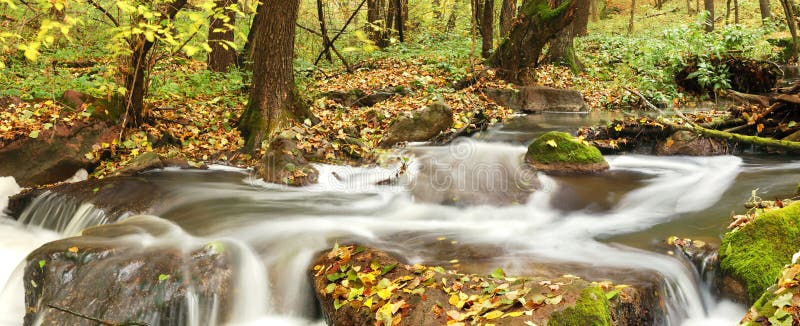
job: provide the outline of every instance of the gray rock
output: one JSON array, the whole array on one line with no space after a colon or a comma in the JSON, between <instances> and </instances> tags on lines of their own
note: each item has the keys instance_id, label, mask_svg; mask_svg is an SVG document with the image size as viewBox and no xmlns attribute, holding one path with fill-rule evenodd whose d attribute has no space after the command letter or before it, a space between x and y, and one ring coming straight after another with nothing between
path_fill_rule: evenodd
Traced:
<instances>
[{"instance_id":1,"label":"gray rock","mask_svg":"<svg viewBox=\"0 0 800 326\"><path fill-rule=\"evenodd\" d=\"M425 141L431 140L442 132L449 130L453 124L453 114L452 109L441 101L437 101L420 110L414 112L412 116L401 116L394 120L384 133L380 146L386 148L402 142Z\"/></svg>"},{"instance_id":2,"label":"gray rock","mask_svg":"<svg viewBox=\"0 0 800 326\"><path fill-rule=\"evenodd\" d=\"M498 104L515 110L527 113L554 112L585 112L589 110L588 106L585 102L581 93L575 90L559 89L541 86L529 86L525 87L520 87L516 90L512 89L485 88L483 91L487 96Z\"/></svg>"},{"instance_id":3,"label":"gray rock","mask_svg":"<svg viewBox=\"0 0 800 326\"><path fill-rule=\"evenodd\" d=\"M727 143L721 140L706 138L698 135L689 131L678 131L668 138L657 143L655 149L656 155L666 156L673 155L704 156L725 155L731 153Z\"/></svg>"}]
</instances>

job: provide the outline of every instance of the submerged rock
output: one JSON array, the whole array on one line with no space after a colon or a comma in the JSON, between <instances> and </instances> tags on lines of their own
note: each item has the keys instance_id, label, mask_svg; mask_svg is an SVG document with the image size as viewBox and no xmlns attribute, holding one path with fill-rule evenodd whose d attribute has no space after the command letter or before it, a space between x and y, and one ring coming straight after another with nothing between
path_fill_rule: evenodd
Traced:
<instances>
[{"instance_id":1,"label":"submerged rock","mask_svg":"<svg viewBox=\"0 0 800 326\"><path fill-rule=\"evenodd\" d=\"M748 302L755 302L774 282L779 275L783 267L791 262L792 256L800 247L800 203L795 203L786 207L765 212L749 222L725 234L720 249L720 259L721 275L742 283L746 289Z\"/></svg>"},{"instance_id":2,"label":"submerged rock","mask_svg":"<svg viewBox=\"0 0 800 326\"><path fill-rule=\"evenodd\" d=\"M148 229L155 236L170 229L150 224L145 219L136 221L144 223L128 222L85 230L83 236L50 242L27 256L24 276L26 312L24 325L95 325L99 323L80 316L85 316L101 320L113 325L133 324L164 325L185 325L194 317L199 324L210 324L225 320L229 305L232 281L231 256L214 244L184 253L178 246L151 246L133 245L115 237Z\"/></svg>"},{"instance_id":3,"label":"submerged rock","mask_svg":"<svg viewBox=\"0 0 800 326\"><path fill-rule=\"evenodd\" d=\"M594 283L569 275L551 279L539 277L506 277L499 268L489 276L460 273L438 267L404 264L382 251L356 246L336 246L330 251L320 255L311 271L315 292L328 325L440 325L458 322L469 324L528 325L532 323L540 325L627 325L652 324L654 307L644 307L635 288L621 286L616 287L606 283Z\"/></svg>"},{"instance_id":4,"label":"submerged rock","mask_svg":"<svg viewBox=\"0 0 800 326\"><path fill-rule=\"evenodd\" d=\"M318 172L308 161L298 147L295 140L284 137L279 137L272 141L257 170L260 176L266 181L272 183L300 186L316 183L318 178Z\"/></svg>"},{"instance_id":5,"label":"submerged rock","mask_svg":"<svg viewBox=\"0 0 800 326\"><path fill-rule=\"evenodd\" d=\"M575 90L559 89L542 86L528 86L517 89L504 89L490 88L484 89L484 93L491 99L502 106L526 113L539 113L547 111L552 112L584 112L589 111L589 107L585 102L581 93Z\"/></svg>"},{"instance_id":6,"label":"submerged rock","mask_svg":"<svg viewBox=\"0 0 800 326\"><path fill-rule=\"evenodd\" d=\"M564 132L557 132L553 131L542 135L529 145L528 150L525 156L525 160L536 169L547 173L556 174L589 174L596 173L608 170L609 166L605 159L597 148L581 141Z\"/></svg>"},{"instance_id":7,"label":"submerged rock","mask_svg":"<svg viewBox=\"0 0 800 326\"><path fill-rule=\"evenodd\" d=\"M432 139L441 133L450 129L453 124L453 114L452 109L441 101L437 101L420 110L414 112L412 116L400 116L391 123L384 133L380 146L386 148L390 147L396 144L404 142L427 141Z\"/></svg>"},{"instance_id":8,"label":"submerged rock","mask_svg":"<svg viewBox=\"0 0 800 326\"><path fill-rule=\"evenodd\" d=\"M706 138L689 131L677 131L666 139L658 142L655 147L656 155L663 155L661 156L674 155L705 156L727 155L731 152L727 142L716 139Z\"/></svg>"},{"instance_id":9,"label":"submerged rock","mask_svg":"<svg viewBox=\"0 0 800 326\"><path fill-rule=\"evenodd\" d=\"M81 169L89 170L98 163L99 158L88 158L85 154L92 152L94 144L98 146L103 142L110 143L119 135L119 127L109 126L102 122L95 121L90 123L79 122L69 128L59 124L50 130L40 132L35 138L25 137L10 143L0 149L0 175L7 176L14 176L18 184L24 187L55 183L69 178Z\"/></svg>"}]
</instances>

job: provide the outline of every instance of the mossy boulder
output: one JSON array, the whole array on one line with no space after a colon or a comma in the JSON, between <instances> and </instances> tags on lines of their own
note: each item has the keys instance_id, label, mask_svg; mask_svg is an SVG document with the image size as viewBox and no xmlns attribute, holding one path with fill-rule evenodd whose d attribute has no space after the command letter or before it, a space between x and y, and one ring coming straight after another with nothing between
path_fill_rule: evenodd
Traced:
<instances>
[{"instance_id":1,"label":"mossy boulder","mask_svg":"<svg viewBox=\"0 0 800 326\"><path fill-rule=\"evenodd\" d=\"M590 325L600 326L601 325L613 325L608 301L606 298L606 293L598 286L590 286L583 289L574 306L555 313L551 315L548 325L553 326Z\"/></svg>"},{"instance_id":2,"label":"mossy boulder","mask_svg":"<svg viewBox=\"0 0 800 326\"><path fill-rule=\"evenodd\" d=\"M800 203L795 203L783 208L769 211L763 213L752 221L726 234L723 239L720 249L720 265L722 276L731 277L742 282L746 288L749 302L755 302L768 287L772 285L785 265L790 263L792 255L800 248Z\"/></svg>"},{"instance_id":3,"label":"mossy boulder","mask_svg":"<svg viewBox=\"0 0 800 326\"><path fill-rule=\"evenodd\" d=\"M536 139L529 146L525 158L527 163L531 165L536 169L551 174L589 174L596 173L607 170L609 166L605 159L597 148L571 136L572 135L566 133L553 131L545 134Z\"/></svg>"}]
</instances>

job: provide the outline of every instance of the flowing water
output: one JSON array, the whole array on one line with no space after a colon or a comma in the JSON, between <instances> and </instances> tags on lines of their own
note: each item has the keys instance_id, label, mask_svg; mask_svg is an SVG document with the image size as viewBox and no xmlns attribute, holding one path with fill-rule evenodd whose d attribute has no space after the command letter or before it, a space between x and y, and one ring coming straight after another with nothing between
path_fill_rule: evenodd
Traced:
<instances>
[{"instance_id":1,"label":"flowing water","mask_svg":"<svg viewBox=\"0 0 800 326\"><path fill-rule=\"evenodd\" d=\"M357 242L392 252L409 263L436 264L469 272L486 274L501 266L508 274L541 275L571 273L594 280L610 279L633 284L655 283L665 299L667 313L663 325L735 325L746 308L714 297L695 270L684 261L669 254L660 244L668 235L702 238L717 244L730 215L758 186L764 198L793 192L799 162L787 157L730 156L693 158L682 157L608 156L612 171L600 176L560 177L534 176L520 164L525 142L546 129L571 129L577 124L596 123L601 117L573 115L545 115L515 123L444 147L416 147L406 150L411 162L394 182L380 182L397 176L401 167L365 168L319 165L320 183L302 188L288 188L254 179L249 171L218 167L205 171L154 171L143 176L165 191L152 217L129 217L125 223L138 223L159 231L126 236L123 243L132 247L166 245L193 248L213 240L222 241L236 253L235 325L297 325L322 324L307 273L312 258L335 243ZM0 283L9 279L0 299L0 324L19 325L23 314L21 262L25 255L45 242L77 234L81 229L107 221L103 212L86 203L76 203L57 196L41 197L23 214L22 223L5 221L0 224ZM201 315L215 308L193 303L187 324L197 324ZM11 178L0 179L0 198L19 190Z\"/></svg>"}]
</instances>

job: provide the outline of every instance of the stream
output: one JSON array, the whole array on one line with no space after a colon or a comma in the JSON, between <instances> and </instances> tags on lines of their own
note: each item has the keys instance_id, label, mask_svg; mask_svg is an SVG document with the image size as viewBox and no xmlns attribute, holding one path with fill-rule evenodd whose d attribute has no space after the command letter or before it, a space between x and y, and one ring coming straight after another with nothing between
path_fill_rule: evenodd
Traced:
<instances>
[{"instance_id":1,"label":"stream","mask_svg":"<svg viewBox=\"0 0 800 326\"><path fill-rule=\"evenodd\" d=\"M151 216L126 218L167 230L160 235L130 234L119 240L127 246L167 245L193 249L216 239L237 253L234 267L236 284L231 325L323 325L307 273L312 258L335 243L355 242L388 251L409 262L443 266L465 272L487 274L500 266L510 275L560 275L567 272L592 280L612 279L617 283L636 284L655 283L665 301L666 315L660 323L667 325L735 325L747 308L713 296L706 281L687 262L668 253L662 242L672 234L718 244L733 210L742 211L741 205L757 187L759 196L768 199L794 192L800 161L796 157L747 154L739 156L703 157L607 156L612 170L597 176L550 177L538 174L539 191L515 193L518 185L534 178L521 164L526 142L549 130L574 130L576 126L601 123L608 115L582 114L544 114L518 117L504 125L444 147L411 146L403 152L411 158L406 172L393 184L375 185L397 174L399 167L367 168L319 165L320 183L302 188L290 188L255 180L250 171L219 166L203 171L169 169L145 173L142 177L166 190ZM105 222L105 213L86 203L67 203L64 198L54 196L33 202L19 222L0 219L0 284L6 284L0 296L0 325L20 325L24 311L21 263L29 252L47 242L79 234L82 229ZM0 212L5 206L4 197L20 191L12 178L0 178ZM188 325L201 325L198 317L186 320ZM198 316L210 307L195 307ZM515 198L510 205L492 205Z\"/></svg>"}]
</instances>

